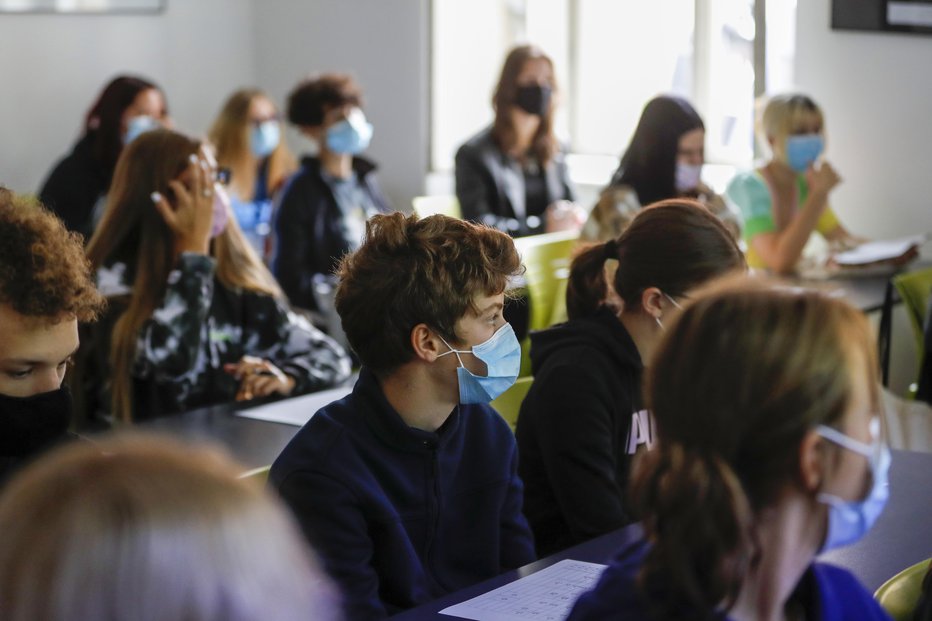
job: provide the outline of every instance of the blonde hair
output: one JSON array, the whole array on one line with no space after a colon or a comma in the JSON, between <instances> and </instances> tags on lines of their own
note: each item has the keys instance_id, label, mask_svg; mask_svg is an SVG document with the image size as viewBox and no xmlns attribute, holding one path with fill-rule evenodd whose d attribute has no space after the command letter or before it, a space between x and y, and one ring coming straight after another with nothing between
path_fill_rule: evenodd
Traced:
<instances>
[{"instance_id":1,"label":"blonde hair","mask_svg":"<svg viewBox=\"0 0 932 621\"><path fill-rule=\"evenodd\" d=\"M237 195L244 200L252 199L257 173L250 148L250 131L251 127L249 113L253 102L260 97L275 105L273 101L263 91L253 88L237 90L227 99L212 126L208 135L216 150L218 165L230 168L232 175L231 184L238 190ZM284 129L279 119L278 124L282 130L279 144L268 157L269 164L268 169L267 190L270 195L279 189L286 179L296 168L295 160L288 149L284 139Z\"/></svg>"},{"instance_id":2,"label":"blonde hair","mask_svg":"<svg viewBox=\"0 0 932 621\"><path fill-rule=\"evenodd\" d=\"M131 370L135 359L138 334L164 296L169 273L175 265L174 234L154 207L150 196L153 190L172 197L169 181L178 178L188 165L190 156L198 152L202 143L174 131L161 129L144 133L125 149L118 162L102 219L88 245L88 256L94 270L114 261L125 261L133 283L126 309L115 323L110 349L112 413L117 420L132 422L132 385ZM211 242L211 255L217 260L216 277L226 288L239 289L284 298L278 284L243 235L235 219L230 217L225 230Z\"/></svg>"},{"instance_id":3,"label":"blonde hair","mask_svg":"<svg viewBox=\"0 0 932 621\"><path fill-rule=\"evenodd\" d=\"M763 151L771 153L777 159L785 160L785 146L787 137L795 132L796 128L813 118L817 120L824 132L824 118L821 110L814 100L804 94L784 94L773 96L769 98L763 97L757 100L757 122L758 138Z\"/></svg>"},{"instance_id":4,"label":"blonde hair","mask_svg":"<svg viewBox=\"0 0 932 621\"><path fill-rule=\"evenodd\" d=\"M11 481L0 499L0 605L5 621L63 621L93 619L232 621L335 619L338 603L333 590L285 509L259 485L236 477L240 469L220 452L185 446L173 441L131 435L112 437L97 444L76 442L46 456Z\"/></svg>"}]
</instances>

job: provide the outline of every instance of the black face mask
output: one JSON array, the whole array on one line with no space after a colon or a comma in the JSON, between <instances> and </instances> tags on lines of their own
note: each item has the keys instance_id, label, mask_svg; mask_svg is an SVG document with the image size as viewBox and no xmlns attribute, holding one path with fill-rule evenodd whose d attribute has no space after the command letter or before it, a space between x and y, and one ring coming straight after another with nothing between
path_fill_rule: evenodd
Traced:
<instances>
[{"instance_id":1,"label":"black face mask","mask_svg":"<svg viewBox=\"0 0 932 621\"><path fill-rule=\"evenodd\" d=\"M63 385L60 389L27 397L13 397L0 394L0 455L17 457L29 455L61 439L67 432L72 416L72 399L67 386Z\"/></svg>"},{"instance_id":2,"label":"black face mask","mask_svg":"<svg viewBox=\"0 0 932 621\"><path fill-rule=\"evenodd\" d=\"M552 89L548 86L536 85L527 85L518 87L515 102L516 105L527 113L542 116L546 115L549 110L552 93Z\"/></svg>"}]
</instances>

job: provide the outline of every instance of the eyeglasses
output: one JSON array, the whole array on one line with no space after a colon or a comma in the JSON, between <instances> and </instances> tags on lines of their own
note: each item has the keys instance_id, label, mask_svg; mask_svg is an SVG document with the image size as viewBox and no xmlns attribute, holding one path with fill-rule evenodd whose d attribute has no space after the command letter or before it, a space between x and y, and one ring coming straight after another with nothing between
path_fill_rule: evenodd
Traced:
<instances>
[{"instance_id":1,"label":"eyeglasses","mask_svg":"<svg viewBox=\"0 0 932 621\"><path fill-rule=\"evenodd\" d=\"M216 169L214 176L214 181L224 186L228 185L231 179L232 175L231 169L226 167Z\"/></svg>"},{"instance_id":2,"label":"eyeglasses","mask_svg":"<svg viewBox=\"0 0 932 621\"><path fill-rule=\"evenodd\" d=\"M250 119L249 121L252 125L257 127L262 125L262 124L270 121L279 122L281 121L281 114L276 114L271 116L263 118L255 119Z\"/></svg>"}]
</instances>

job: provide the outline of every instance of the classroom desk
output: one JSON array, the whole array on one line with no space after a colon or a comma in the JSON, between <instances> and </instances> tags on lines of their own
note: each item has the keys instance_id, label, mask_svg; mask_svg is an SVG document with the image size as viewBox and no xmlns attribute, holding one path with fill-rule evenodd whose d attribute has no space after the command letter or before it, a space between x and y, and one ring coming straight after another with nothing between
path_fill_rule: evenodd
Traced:
<instances>
[{"instance_id":1,"label":"classroom desk","mask_svg":"<svg viewBox=\"0 0 932 621\"><path fill-rule=\"evenodd\" d=\"M244 407L234 404L222 404L173 415L152 419L140 423L135 427L141 431L162 433L198 442L205 442L222 445L238 461L248 468L270 465L301 427L292 425L245 418L235 414ZM287 409L309 417L326 403L322 402L318 392L276 402L276 407Z\"/></svg>"},{"instance_id":2,"label":"classroom desk","mask_svg":"<svg viewBox=\"0 0 932 621\"><path fill-rule=\"evenodd\" d=\"M932 556L932 458L932 454L901 451L894 451L890 475L891 485L891 496L885 511L869 534L855 545L824 554L821 559L851 570L871 592L900 570ZM440 610L484 593L549 566L560 560L571 559L606 564L615 551L638 537L641 531L639 525L633 525L579 545L549 557L392 617L399 621L449 620L460 618L439 614Z\"/></svg>"}]
</instances>

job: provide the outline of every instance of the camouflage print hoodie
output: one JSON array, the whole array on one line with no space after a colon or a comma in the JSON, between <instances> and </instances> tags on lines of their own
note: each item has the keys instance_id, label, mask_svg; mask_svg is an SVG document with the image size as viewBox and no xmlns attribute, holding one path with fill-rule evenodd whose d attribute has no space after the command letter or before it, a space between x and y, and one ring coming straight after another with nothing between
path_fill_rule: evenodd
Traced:
<instances>
[{"instance_id":1,"label":"camouflage print hoodie","mask_svg":"<svg viewBox=\"0 0 932 621\"><path fill-rule=\"evenodd\" d=\"M137 420L148 416L234 400L239 383L223 369L224 364L237 362L244 354L268 359L296 381L292 396L327 388L346 380L350 373L350 358L339 345L314 327L303 317L289 310L283 302L265 294L227 288L215 278L215 260L205 255L184 253L170 273L163 301L144 325L139 335L133 373L135 380L135 416ZM98 270L98 287L108 297L128 295L132 290L126 280L128 270L125 263L115 263ZM121 311L121 307L105 330L109 333Z\"/></svg>"}]
</instances>

